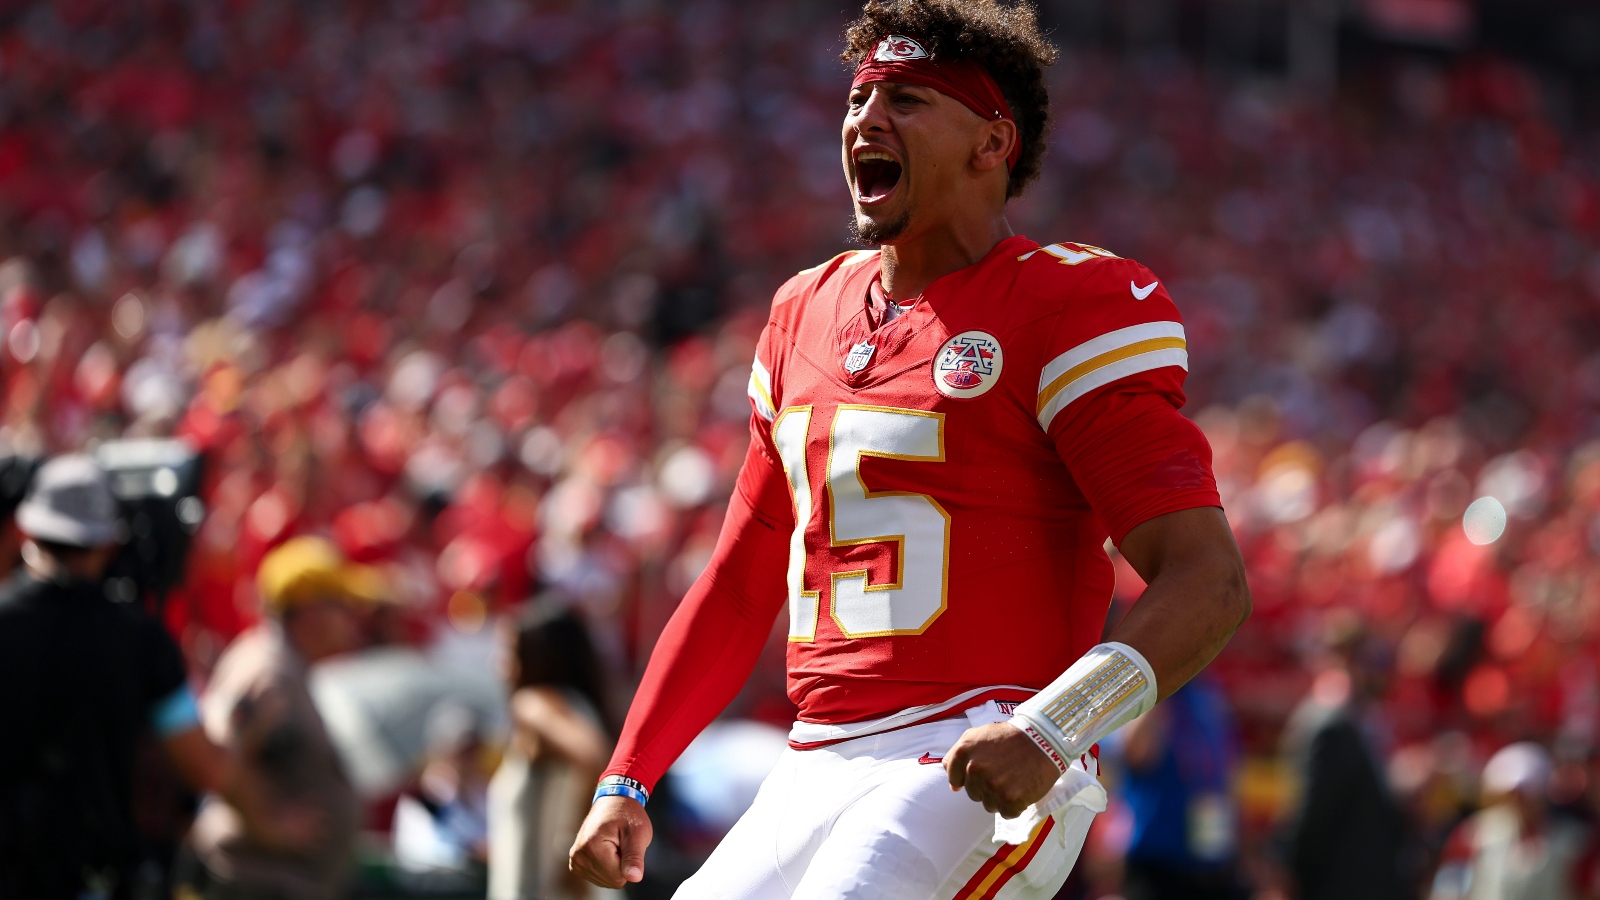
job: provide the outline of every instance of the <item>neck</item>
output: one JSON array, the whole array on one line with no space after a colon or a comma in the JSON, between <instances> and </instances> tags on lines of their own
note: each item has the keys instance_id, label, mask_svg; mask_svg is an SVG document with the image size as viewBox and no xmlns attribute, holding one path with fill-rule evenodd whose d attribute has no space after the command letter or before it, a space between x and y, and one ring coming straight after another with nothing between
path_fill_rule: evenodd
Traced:
<instances>
[{"instance_id":1,"label":"neck","mask_svg":"<svg viewBox=\"0 0 1600 900\"><path fill-rule=\"evenodd\" d=\"M991 215L980 218L951 220L882 248L879 278L886 293L897 301L908 301L918 296L934 281L943 276L980 262L1001 241L1014 234L1001 207Z\"/></svg>"}]
</instances>

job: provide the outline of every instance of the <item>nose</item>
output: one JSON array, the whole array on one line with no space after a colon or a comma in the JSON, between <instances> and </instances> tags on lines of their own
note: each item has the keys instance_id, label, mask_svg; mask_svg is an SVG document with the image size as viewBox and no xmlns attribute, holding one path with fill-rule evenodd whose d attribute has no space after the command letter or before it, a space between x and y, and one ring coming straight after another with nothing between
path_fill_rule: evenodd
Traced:
<instances>
[{"instance_id":1,"label":"nose","mask_svg":"<svg viewBox=\"0 0 1600 900\"><path fill-rule=\"evenodd\" d=\"M846 127L864 135L870 133L887 131L890 127L888 94L883 83L869 85L869 93L865 102L859 107L848 112L845 121Z\"/></svg>"}]
</instances>

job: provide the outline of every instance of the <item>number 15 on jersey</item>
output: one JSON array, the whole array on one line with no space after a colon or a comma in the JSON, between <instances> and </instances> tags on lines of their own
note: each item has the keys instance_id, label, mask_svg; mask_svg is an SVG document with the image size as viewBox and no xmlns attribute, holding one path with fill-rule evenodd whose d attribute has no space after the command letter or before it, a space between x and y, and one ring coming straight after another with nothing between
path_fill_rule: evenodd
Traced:
<instances>
[{"instance_id":1,"label":"number 15 on jersey","mask_svg":"<svg viewBox=\"0 0 1600 900\"><path fill-rule=\"evenodd\" d=\"M870 491L861 476L861 463L866 457L925 462L944 462L944 414L925 411L862 405L839 405L828 428L828 451L822 476L827 500L822 507L829 547L894 543L895 575L891 582L872 584L867 569L831 571L831 616L846 638L921 634L946 609L950 514L927 494L899 491ZM814 641L820 612L820 590L806 590L807 527L814 513L813 479L808 467L807 440L813 414L812 406L787 407L776 419L771 432L795 502L796 526L791 538L787 577L790 642Z\"/></svg>"}]
</instances>

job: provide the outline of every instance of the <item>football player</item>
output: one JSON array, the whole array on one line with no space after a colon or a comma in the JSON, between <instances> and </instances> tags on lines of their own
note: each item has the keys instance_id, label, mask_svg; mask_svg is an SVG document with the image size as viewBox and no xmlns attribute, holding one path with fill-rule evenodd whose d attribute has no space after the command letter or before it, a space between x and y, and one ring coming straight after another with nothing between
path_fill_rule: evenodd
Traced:
<instances>
[{"instance_id":1,"label":"football player","mask_svg":"<svg viewBox=\"0 0 1600 900\"><path fill-rule=\"evenodd\" d=\"M780 609L788 608L788 693L800 710L786 751L752 804L678 898L1051 898L1064 880L1105 797L1095 777L1094 743L1181 686L1211 660L1250 611L1243 564L1219 504L1206 439L1180 412L1187 362L1184 328L1165 287L1149 269L1096 247L1066 242L1041 245L1011 231L1004 208L1039 173L1048 108L1042 69L1055 59L1029 7L982 0L872 0L848 30L845 59L856 66L842 127L842 156L859 239L879 249L847 252L791 278L776 294L750 375L752 441L712 560L672 617L651 657L618 746L570 855L573 869L603 887L640 880L651 832L644 805L657 779L743 685ZM1106 642L1101 639L1114 576L1104 545L1108 535L1149 587Z\"/></svg>"}]
</instances>

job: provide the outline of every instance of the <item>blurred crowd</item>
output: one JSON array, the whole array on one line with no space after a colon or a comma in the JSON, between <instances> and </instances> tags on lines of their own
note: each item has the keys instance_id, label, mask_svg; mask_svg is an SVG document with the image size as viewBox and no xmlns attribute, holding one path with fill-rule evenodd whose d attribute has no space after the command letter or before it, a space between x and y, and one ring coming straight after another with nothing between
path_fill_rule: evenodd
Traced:
<instances>
[{"instance_id":1,"label":"blurred crowd","mask_svg":"<svg viewBox=\"0 0 1600 900\"><path fill-rule=\"evenodd\" d=\"M203 451L205 519L194 539L188 581L160 611L201 683L228 644L262 617L256 569L265 553L297 534L320 534L377 577L372 645L489 647L492 624L537 591L553 592L585 622L615 687L594 720L612 722L668 614L708 557L747 434L746 375L769 297L785 277L848 246L836 130L849 75L836 58L842 15L806 4L703 2L124 3L69 0L0 12L0 440L13 454L47 455L123 436L179 436ZM1392 57L1369 63L1326 98L1293 93L1275 79L1225 78L1169 48L1117 53L1071 45L1049 73L1055 120L1044 175L1013 208L1012 226L1035 239L1088 241L1151 266L1184 310L1191 349L1188 410L1212 440L1223 498L1249 564L1257 611L1212 671L1237 730L1238 760L1229 782L1247 880L1270 883L1275 829L1296 798L1294 766L1278 755L1285 722L1330 670L1328 631L1357 628L1374 684L1362 728L1417 836L1419 891L1460 820L1480 803L1480 772L1500 747L1532 740L1549 756L1548 790L1567 815L1593 818L1600 671L1600 134L1556 84L1498 57ZM734 711L780 725L789 721L779 636ZM1115 809L1090 845L1092 876L1128 846ZM1137 598L1138 578L1119 562L1118 606ZM1112 873L1081 889L1114 892ZM445 723L441 748L467 733Z\"/></svg>"}]
</instances>

